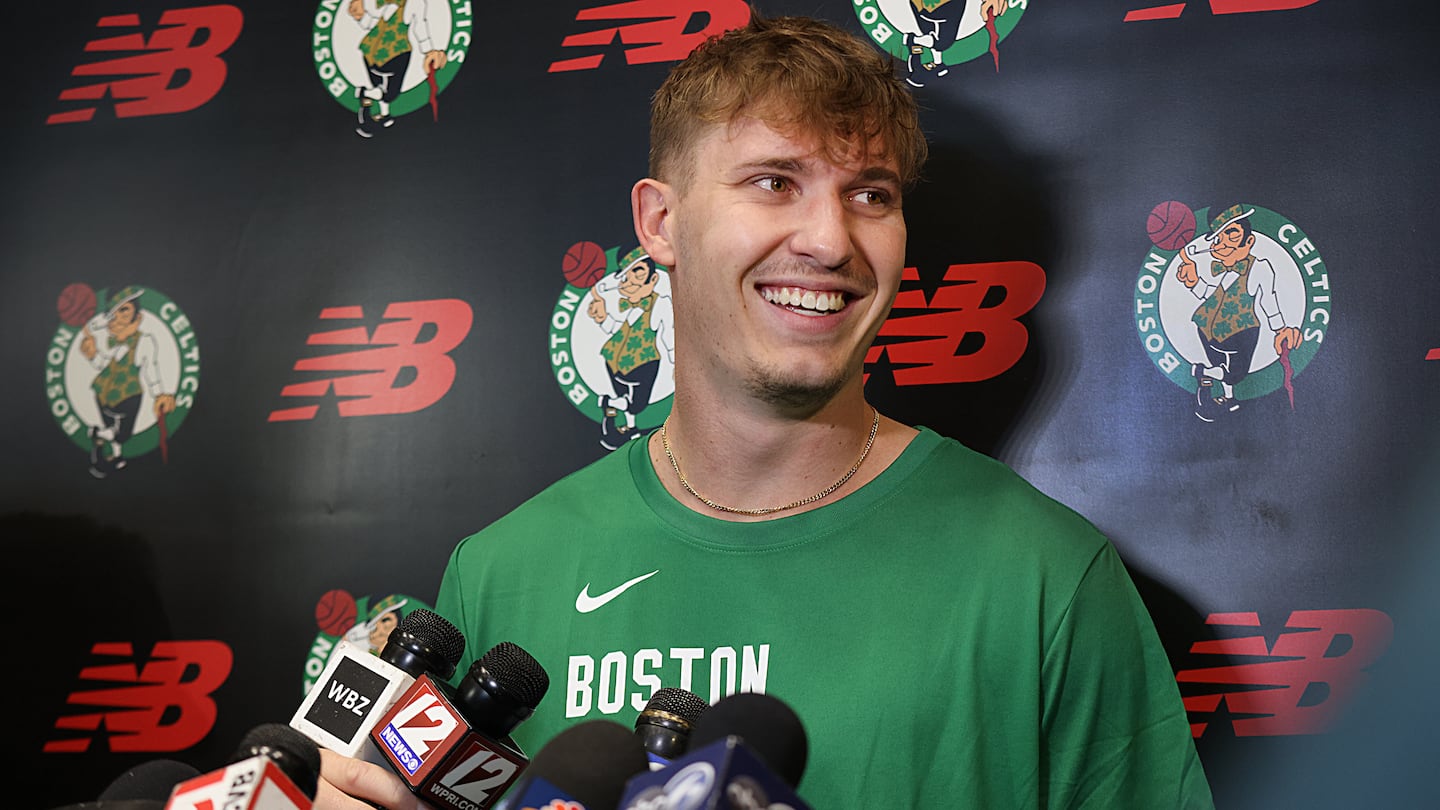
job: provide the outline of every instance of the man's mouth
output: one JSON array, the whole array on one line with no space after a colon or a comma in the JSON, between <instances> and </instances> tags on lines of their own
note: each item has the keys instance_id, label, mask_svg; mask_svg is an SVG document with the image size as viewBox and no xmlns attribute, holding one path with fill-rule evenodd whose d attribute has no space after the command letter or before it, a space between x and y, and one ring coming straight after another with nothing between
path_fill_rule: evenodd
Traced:
<instances>
[{"instance_id":1,"label":"man's mouth","mask_svg":"<svg viewBox=\"0 0 1440 810\"><path fill-rule=\"evenodd\" d=\"M846 306L846 295L839 291L819 291L796 287L775 287L767 286L760 288L760 292L768 302L801 314L822 315L841 310Z\"/></svg>"}]
</instances>

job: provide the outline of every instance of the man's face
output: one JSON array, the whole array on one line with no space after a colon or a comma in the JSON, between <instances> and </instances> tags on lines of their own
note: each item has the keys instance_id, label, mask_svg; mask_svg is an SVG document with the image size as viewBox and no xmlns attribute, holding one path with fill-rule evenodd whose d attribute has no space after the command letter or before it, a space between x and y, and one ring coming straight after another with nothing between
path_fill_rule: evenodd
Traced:
<instances>
[{"instance_id":1,"label":"man's face","mask_svg":"<svg viewBox=\"0 0 1440 810\"><path fill-rule=\"evenodd\" d=\"M654 290L658 280L658 274L648 261L641 261L634 264L626 270L625 275L618 288L620 293L628 300L633 303L638 303L650 295Z\"/></svg>"},{"instance_id":2,"label":"man's face","mask_svg":"<svg viewBox=\"0 0 1440 810\"><path fill-rule=\"evenodd\" d=\"M133 300L119 306L114 312L107 325L108 330L113 338L118 341L126 340L138 329L139 317L138 306Z\"/></svg>"},{"instance_id":3,"label":"man's face","mask_svg":"<svg viewBox=\"0 0 1440 810\"><path fill-rule=\"evenodd\" d=\"M1253 233L1246 237L1238 224L1231 224L1221 228L1218 238L1210 250L1213 257L1227 267L1232 267L1249 256L1254 243Z\"/></svg>"},{"instance_id":4,"label":"man's face","mask_svg":"<svg viewBox=\"0 0 1440 810\"><path fill-rule=\"evenodd\" d=\"M688 372L707 376L711 391L725 391L738 380L761 399L790 408L819 407L847 384L859 384L864 354L888 312L901 278L906 238L897 165L893 159L854 150L838 163L829 160L815 137L783 134L758 119L746 117L707 129L692 149L693 173L685 189L670 188L668 244L675 255L651 257L673 269L671 277L677 328L677 355L684 355Z\"/></svg>"},{"instance_id":5,"label":"man's face","mask_svg":"<svg viewBox=\"0 0 1440 810\"><path fill-rule=\"evenodd\" d=\"M398 623L398 619L394 610L383 614L377 618L369 634L370 647L375 651L382 650L388 640L391 632Z\"/></svg>"}]
</instances>

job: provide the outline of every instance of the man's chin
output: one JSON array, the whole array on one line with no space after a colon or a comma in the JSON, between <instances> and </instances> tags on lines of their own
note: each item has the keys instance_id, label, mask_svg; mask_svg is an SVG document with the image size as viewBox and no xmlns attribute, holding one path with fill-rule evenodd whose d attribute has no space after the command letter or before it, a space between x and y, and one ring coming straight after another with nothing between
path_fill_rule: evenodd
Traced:
<instances>
[{"instance_id":1,"label":"man's chin","mask_svg":"<svg viewBox=\"0 0 1440 810\"><path fill-rule=\"evenodd\" d=\"M808 413L819 409L832 400L844 387L848 379L847 375L840 374L806 377L757 371L752 373L746 381L748 390L758 399L786 411Z\"/></svg>"}]
</instances>

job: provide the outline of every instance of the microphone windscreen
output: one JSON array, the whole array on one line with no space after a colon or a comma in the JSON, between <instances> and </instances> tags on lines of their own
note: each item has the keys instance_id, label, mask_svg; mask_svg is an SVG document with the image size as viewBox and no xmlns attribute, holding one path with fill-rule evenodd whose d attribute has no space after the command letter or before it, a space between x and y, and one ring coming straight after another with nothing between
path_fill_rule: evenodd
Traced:
<instances>
[{"instance_id":1,"label":"microphone windscreen","mask_svg":"<svg viewBox=\"0 0 1440 810\"><path fill-rule=\"evenodd\" d=\"M128 770L117 778L96 798L100 801L143 800L166 800L177 783L199 776L200 772L189 764L167 759L148 761Z\"/></svg>"},{"instance_id":2,"label":"microphone windscreen","mask_svg":"<svg viewBox=\"0 0 1440 810\"><path fill-rule=\"evenodd\" d=\"M313 800L316 794L321 761L318 747L305 735L287 725L278 723L268 723L256 727L246 734L230 761L234 763L256 756L269 756L302 793Z\"/></svg>"},{"instance_id":3,"label":"microphone windscreen","mask_svg":"<svg viewBox=\"0 0 1440 810\"><path fill-rule=\"evenodd\" d=\"M693 729L701 716L710 708L708 702L688 690L671 687L663 687L654 693L637 719L637 724L658 719L669 722L686 731Z\"/></svg>"},{"instance_id":4,"label":"microphone windscreen","mask_svg":"<svg viewBox=\"0 0 1440 810\"><path fill-rule=\"evenodd\" d=\"M808 756L808 740L800 719L790 707L775 697L759 693L737 693L721 700L703 714L691 736L689 750L694 751L708 744L732 735L742 738L747 746L765 762L774 774L793 788L797 787L804 772Z\"/></svg>"},{"instance_id":5,"label":"microphone windscreen","mask_svg":"<svg viewBox=\"0 0 1440 810\"><path fill-rule=\"evenodd\" d=\"M465 649L465 640L462 633L448 620L428 609L418 608L403 618L392 631L380 654L381 658L416 677L423 672L431 672L441 680L447 680L452 676Z\"/></svg>"},{"instance_id":6,"label":"microphone windscreen","mask_svg":"<svg viewBox=\"0 0 1440 810\"><path fill-rule=\"evenodd\" d=\"M632 731L617 723L605 720L593 720L580 723L558 734L539 750L531 762L526 775L542 779L574 797L588 810L614 810L618 805L628 780L636 774L648 771L649 762L642 744Z\"/></svg>"},{"instance_id":7,"label":"microphone windscreen","mask_svg":"<svg viewBox=\"0 0 1440 810\"><path fill-rule=\"evenodd\" d=\"M481 668L487 670L492 674L502 690L507 693L517 702L533 710L548 692L549 676L537 660L521 647L511 642L503 642L496 645L472 666L472 673Z\"/></svg>"}]
</instances>

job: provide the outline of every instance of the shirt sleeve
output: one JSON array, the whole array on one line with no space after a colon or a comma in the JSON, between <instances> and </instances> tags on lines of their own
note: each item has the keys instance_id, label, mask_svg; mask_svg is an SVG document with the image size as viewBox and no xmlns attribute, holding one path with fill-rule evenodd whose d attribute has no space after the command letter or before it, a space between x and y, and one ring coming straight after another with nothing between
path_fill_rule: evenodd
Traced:
<instances>
[{"instance_id":1,"label":"shirt sleeve","mask_svg":"<svg viewBox=\"0 0 1440 810\"><path fill-rule=\"evenodd\" d=\"M1112 544L1107 542L1092 561L1046 650L1042 667L1043 711L1042 783L1048 808L1183 808L1187 810L1213 810L1213 800L1190 733L1189 724L1170 665L1149 615Z\"/></svg>"},{"instance_id":2,"label":"shirt sleeve","mask_svg":"<svg viewBox=\"0 0 1440 810\"><path fill-rule=\"evenodd\" d=\"M1264 259L1257 259L1250 273L1250 293L1255 299L1257 307L1266 318L1267 326L1273 331L1278 331L1289 324L1279 305L1279 300L1276 290L1276 275L1271 263Z\"/></svg>"},{"instance_id":3,"label":"shirt sleeve","mask_svg":"<svg viewBox=\"0 0 1440 810\"><path fill-rule=\"evenodd\" d=\"M466 645L451 683L456 683L466 673L477 656L472 648L475 641L475 629L469 621L465 597L465 591L460 572L460 563L461 551L466 544L462 541L453 552L444 571L435 604L435 612L455 625L466 639Z\"/></svg>"},{"instance_id":4,"label":"shirt sleeve","mask_svg":"<svg viewBox=\"0 0 1440 810\"><path fill-rule=\"evenodd\" d=\"M425 0L409 0L406 7L410 30L415 42L422 54L427 54L436 49L432 41L428 20L428 8Z\"/></svg>"},{"instance_id":5,"label":"shirt sleeve","mask_svg":"<svg viewBox=\"0 0 1440 810\"><path fill-rule=\"evenodd\" d=\"M145 388L152 397L157 397L165 393L163 379L160 372L158 360L158 347L155 339L152 335L142 334L137 344L135 361Z\"/></svg>"}]
</instances>

